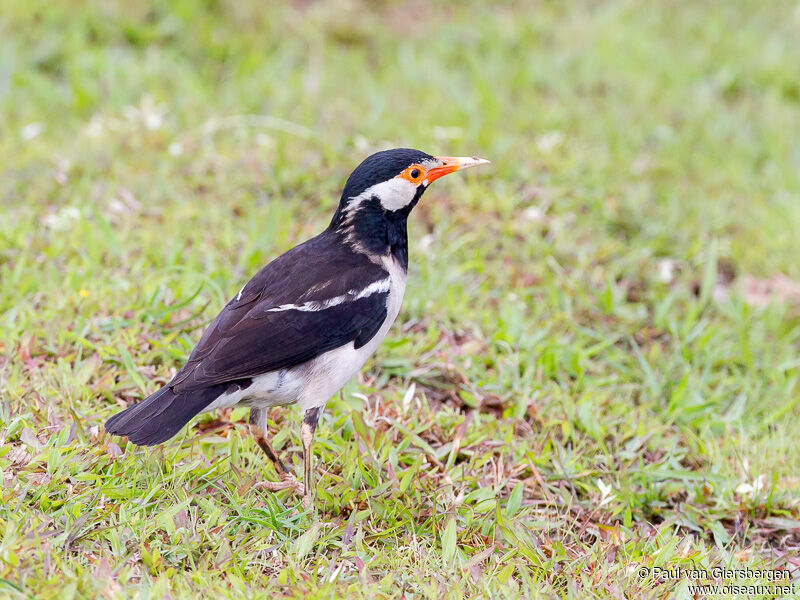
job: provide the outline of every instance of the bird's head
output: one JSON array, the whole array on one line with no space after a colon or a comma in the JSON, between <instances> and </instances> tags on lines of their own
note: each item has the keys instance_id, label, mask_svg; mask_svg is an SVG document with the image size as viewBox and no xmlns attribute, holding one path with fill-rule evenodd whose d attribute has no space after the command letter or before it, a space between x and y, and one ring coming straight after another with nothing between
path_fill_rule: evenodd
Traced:
<instances>
[{"instance_id":1,"label":"bird's head","mask_svg":"<svg viewBox=\"0 0 800 600\"><path fill-rule=\"evenodd\" d=\"M435 157L415 149L399 148L375 153L365 159L352 173L348 179L342 194L342 203L349 204L351 200L374 197L380 202L382 209L389 212L407 210L413 207L430 184L436 179L459 170L488 163L488 160L471 157Z\"/></svg>"},{"instance_id":2,"label":"bird's head","mask_svg":"<svg viewBox=\"0 0 800 600\"><path fill-rule=\"evenodd\" d=\"M456 171L488 163L488 160L472 157L436 157L415 149L400 148L378 152L368 157L352 172L345 185L339 206L330 226L347 234L347 239L359 241L361 237L382 235L384 231L391 234L391 223L402 227L404 237L406 219L429 185L438 178Z\"/></svg>"}]
</instances>

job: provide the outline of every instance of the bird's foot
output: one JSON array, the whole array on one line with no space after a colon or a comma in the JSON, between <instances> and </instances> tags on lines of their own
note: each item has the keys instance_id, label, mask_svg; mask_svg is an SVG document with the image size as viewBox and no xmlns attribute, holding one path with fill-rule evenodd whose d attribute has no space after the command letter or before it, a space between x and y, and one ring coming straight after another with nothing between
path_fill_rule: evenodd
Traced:
<instances>
[{"instance_id":1,"label":"bird's foot","mask_svg":"<svg viewBox=\"0 0 800 600\"><path fill-rule=\"evenodd\" d=\"M280 480L276 482L272 481L264 481L258 482L253 485L253 489L265 489L272 492L276 492L288 489L293 491L297 496L301 496L304 509L308 509L312 504L313 497L310 491L306 492L304 485L298 481L294 475L290 473L282 473Z\"/></svg>"},{"instance_id":2,"label":"bird's foot","mask_svg":"<svg viewBox=\"0 0 800 600\"><path fill-rule=\"evenodd\" d=\"M265 489L274 492L289 489L293 490L297 494L303 496L304 494L304 486L296 478L292 473L286 472L280 472L280 481L275 482L271 481L264 481L254 484L254 489Z\"/></svg>"}]
</instances>

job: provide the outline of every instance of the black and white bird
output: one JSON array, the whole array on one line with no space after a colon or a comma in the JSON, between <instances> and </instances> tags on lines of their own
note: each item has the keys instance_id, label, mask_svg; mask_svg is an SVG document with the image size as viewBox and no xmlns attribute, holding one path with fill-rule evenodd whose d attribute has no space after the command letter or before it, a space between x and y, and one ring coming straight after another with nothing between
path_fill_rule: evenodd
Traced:
<instances>
[{"instance_id":1,"label":"black and white bird","mask_svg":"<svg viewBox=\"0 0 800 600\"><path fill-rule=\"evenodd\" d=\"M264 267L227 304L205 332L186 363L168 384L141 402L111 417L104 426L109 433L124 436L137 445L156 445L174 436L195 414L237 405L250 407L250 430L279 473L280 481L258 484L269 490L291 489L302 494L305 506L311 502L311 444L321 413L328 400L357 372L382 341L399 312L405 288L408 263L407 218L429 185L443 175L490 162L472 157L435 157L412 148L381 151L366 158L348 178L339 204L326 231L288 251ZM304 412L301 428L305 474L302 486L282 463L267 440L267 412L270 407L298 403Z\"/></svg>"}]
</instances>

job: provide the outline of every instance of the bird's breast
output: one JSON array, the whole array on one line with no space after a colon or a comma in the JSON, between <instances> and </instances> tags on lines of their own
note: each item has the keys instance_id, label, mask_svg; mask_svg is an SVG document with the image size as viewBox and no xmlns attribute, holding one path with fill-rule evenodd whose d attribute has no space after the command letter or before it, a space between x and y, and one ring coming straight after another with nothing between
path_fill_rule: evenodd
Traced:
<instances>
[{"instance_id":1,"label":"bird's breast","mask_svg":"<svg viewBox=\"0 0 800 600\"><path fill-rule=\"evenodd\" d=\"M390 284L386 302L386 318L375 335L365 344L358 348L351 342L321 355L300 368L304 371L302 376L306 383L299 397L299 403L304 410L323 405L346 384L349 379L358 372L384 339L399 313L406 285L406 271L397 260L390 256L382 259L382 265L389 275Z\"/></svg>"},{"instance_id":2,"label":"bird's breast","mask_svg":"<svg viewBox=\"0 0 800 600\"><path fill-rule=\"evenodd\" d=\"M383 257L382 262L383 266L389 274L390 281L389 292L387 302L388 325L386 329L390 327L399 313L401 307L406 285L407 274L405 268L400 264L398 260L391 255Z\"/></svg>"}]
</instances>

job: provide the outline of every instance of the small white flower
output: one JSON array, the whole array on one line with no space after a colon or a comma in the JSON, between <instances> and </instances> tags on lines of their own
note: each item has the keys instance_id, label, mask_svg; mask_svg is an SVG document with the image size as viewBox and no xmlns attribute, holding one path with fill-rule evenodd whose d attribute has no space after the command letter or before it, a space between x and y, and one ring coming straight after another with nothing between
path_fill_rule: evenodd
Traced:
<instances>
[{"instance_id":1,"label":"small white flower","mask_svg":"<svg viewBox=\"0 0 800 600\"><path fill-rule=\"evenodd\" d=\"M180 156L183 152L183 145L178 142L173 142L168 148L168 152L171 156L175 157Z\"/></svg>"},{"instance_id":2,"label":"small white flower","mask_svg":"<svg viewBox=\"0 0 800 600\"><path fill-rule=\"evenodd\" d=\"M736 493L742 496L757 494L766 488L766 477L763 473L753 480L752 483L744 482L735 489Z\"/></svg>"},{"instance_id":3,"label":"small white flower","mask_svg":"<svg viewBox=\"0 0 800 600\"><path fill-rule=\"evenodd\" d=\"M21 137L24 141L28 141L40 135L44 130L44 124L36 122L35 123L31 123L23 127L20 132Z\"/></svg>"},{"instance_id":4,"label":"small white flower","mask_svg":"<svg viewBox=\"0 0 800 600\"><path fill-rule=\"evenodd\" d=\"M536 142L537 148L544 153L549 153L561 145L564 139L564 134L559 131L552 131L537 137Z\"/></svg>"},{"instance_id":5,"label":"small white flower","mask_svg":"<svg viewBox=\"0 0 800 600\"><path fill-rule=\"evenodd\" d=\"M261 146L270 147L275 145L275 140L270 136L264 133L257 133L255 136L255 140L257 144Z\"/></svg>"},{"instance_id":6,"label":"small white flower","mask_svg":"<svg viewBox=\"0 0 800 600\"><path fill-rule=\"evenodd\" d=\"M116 198L112 198L108 204L108 208L109 212L117 214L125 214L128 210L126 205L120 200Z\"/></svg>"},{"instance_id":7,"label":"small white flower","mask_svg":"<svg viewBox=\"0 0 800 600\"><path fill-rule=\"evenodd\" d=\"M658 267L659 279L665 283L669 283L673 280L674 274L674 262L670 259L664 259L658 262Z\"/></svg>"},{"instance_id":8,"label":"small white flower","mask_svg":"<svg viewBox=\"0 0 800 600\"><path fill-rule=\"evenodd\" d=\"M93 115L86 126L86 132L89 137L96 138L101 136L104 130L105 126L104 118L99 115Z\"/></svg>"},{"instance_id":9,"label":"small white flower","mask_svg":"<svg viewBox=\"0 0 800 600\"><path fill-rule=\"evenodd\" d=\"M161 128L165 121L165 116L166 110L164 105L156 104L152 97L148 95L141 100L139 108L140 119L148 130L157 130Z\"/></svg>"},{"instance_id":10,"label":"small white flower","mask_svg":"<svg viewBox=\"0 0 800 600\"><path fill-rule=\"evenodd\" d=\"M596 482L601 494L600 502L598 508L603 506L607 504L612 501L615 497L611 486L606 484L602 479L597 479Z\"/></svg>"},{"instance_id":11,"label":"small white flower","mask_svg":"<svg viewBox=\"0 0 800 600\"><path fill-rule=\"evenodd\" d=\"M433 245L435 241L435 236L432 234L426 234L420 239L419 244L420 249L427 255L430 255L429 250Z\"/></svg>"},{"instance_id":12,"label":"small white flower","mask_svg":"<svg viewBox=\"0 0 800 600\"><path fill-rule=\"evenodd\" d=\"M49 214L43 218L43 222L44 226L55 231L64 231L70 229L73 223L82 217L80 210L74 207L66 207L56 212Z\"/></svg>"},{"instance_id":13,"label":"small white flower","mask_svg":"<svg viewBox=\"0 0 800 600\"><path fill-rule=\"evenodd\" d=\"M360 135L356 135L353 140L353 144L356 150L360 152L366 152L370 147L368 140L364 136Z\"/></svg>"},{"instance_id":14,"label":"small white flower","mask_svg":"<svg viewBox=\"0 0 800 600\"><path fill-rule=\"evenodd\" d=\"M522 211L522 217L527 220L533 222L538 222L542 220L544 216L542 209L537 206L529 206Z\"/></svg>"},{"instance_id":15,"label":"small white flower","mask_svg":"<svg viewBox=\"0 0 800 600\"><path fill-rule=\"evenodd\" d=\"M145 125L148 130L156 130L161 128L164 122L164 119L162 115L155 112L149 112L145 114L144 121Z\"/></svg>"},{"instance_id":16,"label":"small white flower","mask_svg":"<svg viewBox=\"0 0 800 600\"><path fill-rule=\"evenodd\" d=\"M166 107L162 104L156 104L152 97L144 96L137 107L131 106L127 106L123 108L123 114L130 122L142 124L148 130L158 130L165 124Z\"/></svg>"}]
</instances>

